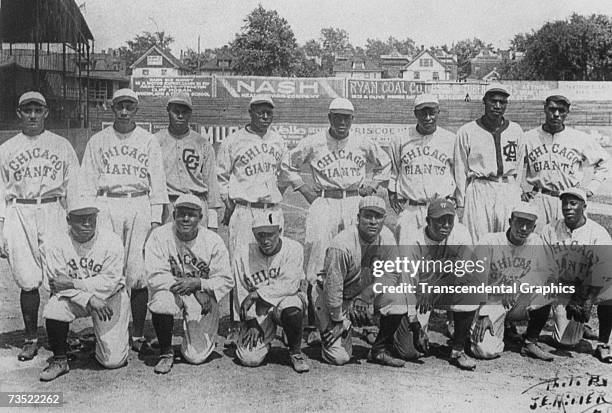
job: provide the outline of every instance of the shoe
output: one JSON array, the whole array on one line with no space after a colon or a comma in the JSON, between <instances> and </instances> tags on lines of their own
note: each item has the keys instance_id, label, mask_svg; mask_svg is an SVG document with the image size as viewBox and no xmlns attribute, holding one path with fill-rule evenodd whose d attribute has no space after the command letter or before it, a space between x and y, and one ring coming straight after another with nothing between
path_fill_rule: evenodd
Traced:
<instances>
[{"instance_id":1,"label":"shoe","mask_svg":"<svg viewBox=\"0 0 612 413\"><path fill-rule=\"evenodd\" d=\"M307 363L307 359L305 355L302 352L294 354L290 354L290 360L292 364L293 368L296 372L301 373L307 372L311 369L310 368L309 364Z\"/></svg>"},{"instance_id":2,"label":"shoe","mask_svg":"<svg viewBox=\"0 0 612 413\"><path fill-rule=\"evenodd\" d=\"M518 332L515 324L514 323L510 323L505 325L504 334L504 339L511 342L515 342L519 343L524 341L523 336L519 333Z\"/></svg>"},{"instance_id":3,"label":"shoe","mask_svg":"<svg viewBox=\"0 0 612 413\"><path fill-rule=\"evenodd\" d=\"M609 345L607 345L599 344L596 349L594 353L594 356L599 360L604 363L612 363L612 352Z\"/></svg>"},{"instance_id":4,"label":"shoe","mask_svg":"<svg viewBox=\"0 0 612 413\"><path fill-rule=\"evenodd\" d=\"M553 361L554 357L549 353L541 349L538 343L530 342L526 341L523 346L521 350L521 355L527 356L545 361Z\"/></svg>"},{"instance_id":5,"label":"shoe","mask_svg":"<svg viewBox=\"0 0 612 413\"><path fill-rule=\"evenodd\" d=\"M383 351L372 352L371 358L373 362L383 365L387 366L400 368L405 366L405 361L401 359L393 357L387 350L381 350Z\"/></svg>"},{"instance_id":6,"label":"shoe","mask_svg":"<svg viewBox=\"0 0 612 413\"><path fill-rule=\"evenodd\" d=\"M320 334L318 330L314 330L309 333L306 341L307 345L312 346L320 346L322 342Z\"/></svg>"},{"instance_id":7,"label":"shoe","mask_svg":"<svg viewBox=\"0 0 612 413\"><path fill-rule=\"evenodd\" d=\"M170 372L174 363L174 353L166 354L161 355L154 369L155 374L166 374Z\"/></svg>"},{"instance_id":8,"label":"shoe","mask_svg":"<svg viewBox=\"0 0 612 413\"><path fill-rule=\"evenodd\" d=\"M69 367L67 358L56 358L54 357L48 365L40 374L40 380L46 382L51 381L69 372Z\"/></svg>"},{"instance_id":9,"label":"shoe","mask_svg":"<svg viewBox=\"0 0 612 413\"><path fill-rule=\"evenodd\" d=\"M132 342L131 349L136 352L140 354L145 356L154 354L154 350L152 349L150 343L144 338L140 338L142 339L133 340Z\"/></svg>"},{"instance_id":10,"label":"shoe","mask_svg":"<svg viewBox=\"0 0 612 413\"><path fill-rule=\"evenodd\" d=\"M458 367L463 370L473 371L476 367L476 363L464 353L466 352L453 350L451 356L450 363Z\"/></svg>"},{"instance_id":11,"label":"shoe","mask_svg":"<svg viewBox=\"0 0 612 413\"><path fill-rule=\"evenodd\" d=\"M417 321L410 323L409 327L411 332L412 332L413 344L416 350L425 355L429 355L429 341L427 333L422 329L420 322Z\"/></svg>"},{"instance_id":12,"label":"shoe","mask_svg":"<svg viewBox=\"0 0 612 413\"><path fill-rule=\"evenodd\" d=\"M37 340L26 340L24 345L21 351L17 356L18 360L23 361L32 360L37 354L38 348L38 344Z\"/></svg>"},{"instance_id":13,"label":"shoe","mask_svg":"<svg viewBox=\"0 0 612 413\"><path fill-rule=\"evenodd\" d=\"M585 330L583 334L583 338L589 340L598 340L599 338L599 334L594 331L593 330L589 325L585 325Z\"/></svg>"}]
</instances>

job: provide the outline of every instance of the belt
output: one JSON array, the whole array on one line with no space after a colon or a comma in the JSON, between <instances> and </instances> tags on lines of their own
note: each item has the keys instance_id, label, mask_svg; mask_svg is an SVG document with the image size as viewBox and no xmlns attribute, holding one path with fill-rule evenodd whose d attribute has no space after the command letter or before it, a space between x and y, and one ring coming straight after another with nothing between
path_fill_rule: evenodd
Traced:
<instances>
[{"instance_id":1,"label":"belt","mask_svg":"<svg viewBox=\"0 0 612 413\"><path fill-rule=\"evenodd\" d=\"M426 206L427 204L427 202L420 202L409 199L407 201L408 205L413 206Z\"/></svg>"},{"instance_id":2,"label":"belt","mask_svg":"<svg viewBox=\"0 0 612 413\"><path fill-rule=\"evenodd\" d=\"M562 192L555 190L549 190L545 188L541 187L534 186L533 191L536 192L541 192L542 194L557 198L560 194Z\"/></svg>"},{"instance_id":3,"label":"belt","mask_svg":"<svg viewBox=\"0 0 612 413\"><path fill-rule=\"evenodd\" d=\"M112 193L101 190L98 190L97 195L98 196L104 196L110 198L133 198L148 195L149 191L143 191L128 193Z\"/></svg>"},{"instance_id":4,"label":"belt","mask_svg":"<svg viewBox=\"0 0 612 413\"><path fill-rule=\"evenodd\" d=\"M12 202L20 204L28 204L32 205L37 204L44 204L49 203L56 202L60 200L60 197L56 196L57 197L37 198L26 199L18 198L14 198L13 197Z\"/></svg>"},{"instance_id":5,"label":"belt","mask_svg":"<svg viewBox=\"0 0 612 413\"><path fill-rule=\"evenodd\" d=\"M360 191L356 190L350 190L334 189L325 190L317 191L317 195L324 198L341 199L349 197L358 196Z\"/></svg>"},{"instance_id":6,"label":"belt","mask_svg":"<svg viewBox=\"0 0 612 413\"><path fill-rule=\"evenodd\" d=\"M258 202L250 202L242 200L233 200L236 204L249 207L263 209L272 208L277 206L278 204L274 203Z\"/></svg>"},{"instance_id":7,"label":"belt","mask_svg":"<svg viewBox=\"0 0 612 413\"><path fill-rule=\"evenodd\" d=\"M508 176L495 176L477 177L473 179L484 180L486 180L496 182L501 182L505 183L512 182L516 181L516 175L512 175Z\"/></svg>"},{"instance_id":8,"label":"belt","mask_svg":"<svg viewBox=\"0 0 612 413\"><path fill-rule=\"evenodd\" d=\"M201 199L206 199L207 197L207 193L205 192L199 192L191 191L191 195L192 194ZM173 204L180 195L169 195L169 199Z\"/></svg>"}]
</instances>

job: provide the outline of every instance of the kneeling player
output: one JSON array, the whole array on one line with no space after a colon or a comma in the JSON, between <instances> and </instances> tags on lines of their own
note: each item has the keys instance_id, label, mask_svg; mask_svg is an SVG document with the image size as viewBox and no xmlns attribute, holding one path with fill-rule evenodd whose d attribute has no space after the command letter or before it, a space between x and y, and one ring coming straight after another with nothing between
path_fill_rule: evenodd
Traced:
<instances>
[{"instance_id":1,"label":"kneeling player","mask_svg":"<svg viewBox=\"0 0 612 413\"><path fill-rule=\"evenodd\" d=\"M229 254L221 238L215 233L199 225L203 217L201 200L193 194L183 194L175 201L174 221L166 224L154 231L147 243L145 251L145 260L150 294L149 309L152 314L152 320L160 346L160 358L154 369L155 373L166 374L171 370L174 360L172 345L172 334L175 314L182 314L185 334L181 347L183 358L191 364L199 364L205 362L215 348L214 339L218 329L219 318L218 303L233 287L233 280L230 271Z\"/></svg>"},{"instance_id":2,"label":"kneeling player","mask_svg":"<svg viewBox=\"0 0 612 413\"><path fill-rule=\"evenodd\" d=\"M304 279L303 264L303 248L298 242L281 236L282 211L271 211L265 215L256 218L252 227L253 233L257 242L249 244L234 254L234 272L240 278L235 280L241 324L237 346L236 356L243 365L251 367L259 366L264 360L269 351L271 343L275 337L277 324L283 327L288 343L290 360L295 371L300 373L310 371L306 356L301 352L302 324L306 298L299 292L300 280Z\"/></svg>"},{"instance_id":3,"label":"kneeling player","mask_svg":"<svg viewBox=\"0 0 612 413\"><path fill-rule=\"evenodd\" d=\"M69 199L67 220L70 228L67 232L54 234L53 243L44 243L41 250L45 270L48 276L52 295L44 310L44 314L49 344L53 352L53 359L40 375L41 381L50 381L69 372L67 356L67 337L70 323L77 318L91 316L96 339L95 358L105 368L116 368L124 366L127 362L128 350L129 299L125 288L125 278L123 274L123 261L124 251L121 241L117 235L110 231L96 226L97 210L94 199L81 198Z\"/></svg>"}]
</instances>

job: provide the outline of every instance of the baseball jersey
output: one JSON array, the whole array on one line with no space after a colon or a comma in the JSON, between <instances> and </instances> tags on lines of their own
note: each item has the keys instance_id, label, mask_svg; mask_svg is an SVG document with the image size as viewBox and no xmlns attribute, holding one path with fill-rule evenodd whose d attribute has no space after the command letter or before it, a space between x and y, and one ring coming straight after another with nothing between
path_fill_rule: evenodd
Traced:
<instances>
[{"instance_id":1,"label":"baseball jersey","mask_svg":"<svg viewBox=\"0 0 612 413\"><path fill-rule=\"evenodd\" d=\"M229 254L220 236L209 230L200 226L196 238L190 241L182 241L175 235L174 222L170 222L153 230L145 248L145 266L148 277L148 287L154 290L169 289L176 278L196 277L201 279L201 290L214 295L218 303L233 287L234 283L230 269Z\"/></svg>"},{"instance_id":2,"label":"baseball jersey","mask_svg":"<svg viewBox=\"0 0 612 413\"><path fill-rule=\"evenodd\" d=\"M55 294L66 297L85 308L92 296L102 299L107 299L125 286L125 278L123 274L124 250L122 243L118 235L111 231L104 228L97 228L96 233L92 239L84 243L77 242L73 239L68 231L53 235L53 239L48 242L43 241L41 248L41 254L44 270L50 280L59 275L65 275L73 279L74 289L64 290Z\"/></svg>"},{"instance_id":3,"label":"baseball jersey","mask_svg":"<svg viewBox=\"0 0 612 413\"><path fill-rule=\"evenodd\" d=\"M358 229L356 225L341 232L333 238L325 256L322 285L325 293L325 303L333 321L342 321L342 302L356 297L369 286L374 283L375 279L372 274L371 268L373 260L377 259L386 260L395 260L397 253L395 246L395 240L390 230L384 226L380 234L372 243L368 243L360 237Z\"/></svg>"},{"instance_id":4,"label":"baseball jersey","mask_svg":"<svg viewBox=\"0 0 612 413\"><path fill-rule=\"evenodd\" d=\"M390 159L386 152L369 137L349 136L343 139L336 139L329 134L329 129L314 135L309 136L299 141L298 145L288 153L288 162L292 170L297 172L304 163L309 166L313 177L315 190L341 189L346 190L357 190L364 182L366 178L366 167L368 163L374 166L372 178L378 185L389 180L390 166Z\"/></svg>"},{"instance_id":5,"label":"baseball jersey","mask_svg":"<svg viewBox=\"0 0 612 413\"><path fill-rule=\"evenodd\" d=\"M415 124L408 128L408 136L395 136L391 141L391 178L389 184L389 189L397 193L399 197L419 202L423 202L440 197L453 196L456 188L453 165L453 155L456 137L450 132L437 126L435 133L428 135L422 135L418 131Z\"/></svg>"},{"instance_id":6,"label":"baseball jersey","mask_svg":"<svg viewBox=\"0 0 612 413\"><path fill-rule=\"evenodd\" d=\"M284 237L280 237L281 247L277 253L271 256L267 256L262 253L257 243L252 243L242 248L240 252L234 255L233 260L236 288L238 303L242 302L250 292L257 291L262 300L273 306L277 306L285 297L297 294L300 284L300 280L305 278L303 267L303 248L297 241Z\"/></svg>"},{"instance_id":7,"label":"baseball jersey","mask_svg":"<svg viewBox=\"0 0 612 413\"><path fill-rule=\"evenodd\" d=\"M112 127L108 127L93 135L87 144L83 158L81 168L83 181L81 189L83 193L95 196L97 191L119 194L125 194L145 191L149 193L150 203L152 207L158 206L152 214L152 221L161 222L161 205L168 203L166 180L160 147L157 139L147 131L137 126L134 130L126 134L119 133Z\"/></svg>"},{"instance_id":8,"label":"baseball jersey","mask_svg":"<svg viewBox=\"0 0 612 413\"><path fill-rule=\"evenodd\" d=\"M49 131L44 131L40 134L33 137L20 133L8 140L0 146L0 218L5 218L7 202L14 198L33 199L31 198L64 197L68 190L68 185L79 168L78 158L71 144L64 138Z\"/></svg>"},{"instance_id":9,"label":"baseball jersey","mask_svg":"<svg viewBox=\"0 0 612 413\"><path fill-rule=\"evenodd\" d=\"M207 193L209 208L216 208L222 206L219 194L219 188L216 170L216 157L214 149L208 140L196 132L192 130L181 136L175 136L166 128L159 131L154 135L158 140L163 156L163 162L166 178L168 192L169 196L178 196L182 194L191 192L200 193Z\"/></svg>"},{"instance_id":10,"label":"baseball jersey","mask_svg":"<svg viewBox=\"0 0 612 413\"><path fill-rule=\"evenodd\" d=\"M606 180L609 169L609 155L596 141L592 136L583 132L567 127L563 130L554 134L547 132L541 126L525 133L527 170L526 179L529 184L553 191L559 191L579 185L584 177L583 164L594 165L594 173L592 179L585 187L594 192Z\"/></svg>"},{"instance_id":11,"label":"baseball jersey","mask_svg":"<svg viewBox=\"0 0 612 413\"><path fill-rule=\"evenodd\" d=\"M283 199L278 187L278 181L290 183L294 189L300 185L301 179L297 173L289 171L284 167L282 161L286 151L286 146L282 137L271 129L262 137L243 128L226 137L223 141L218 154L218 178L222 197L228 195L230 199L251 202L259 202L278 203Z\"/></svg>"},{"instance_id":12,"label":"baseball jersey","mask_svg":"<svg viewBox=\"0 0 612 413\"><path fill-rule=\"evenodd\" d=\"M500 128L494 133L486 129L480 118L461 126L457 132L457 137L454 152L454 174L457 185L457 202L459 206L464 206L464 199L466 187L470 180L475 178L519 176L522 172L525 153L525 141L523 131L519 125L506 119Z\"/></svg>"}]
</instances>

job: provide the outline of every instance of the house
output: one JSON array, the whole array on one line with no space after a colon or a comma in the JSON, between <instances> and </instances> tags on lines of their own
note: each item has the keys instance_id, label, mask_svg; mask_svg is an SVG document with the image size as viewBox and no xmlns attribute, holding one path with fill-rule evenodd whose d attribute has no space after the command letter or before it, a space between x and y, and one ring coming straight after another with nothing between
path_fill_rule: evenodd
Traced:
<instances>
[{"instance_id":1,"label":"house","mask_svg":"<svg viewBox=\"0 0 612 413\"><path fill-rule=\"evenodd\" d=\"M224 55L219 55L213 57L202 63L198 71L199 75L209 75L207 76L216 75L227 76L236 75L232 68L232 65L234 57L228 54Z\"/></svg>"},{"instance_id":2,"label":"house","mask_svg":"<svg viewBox=\"0 0 612 413\"><path fill-rule=\"evenodd\" d=\"M149 49L130 66L132 73L132 77L143 77L178 76L190 74L190 70L178 59L168 51L165 51L155 45Z\"/></svg>"},{"instance_id":3,"label":"house","mask_svg":"<svg viewBox=\"0 0 612 413\"><path fill-rule=\"evenodd\" d=\"M333 67L333 73L334 77L353 78L378 79L382 78L382 69L380 64L374 61L362 58L353 57L353 58L344 59L335 61Z\"/></svg>"},{"instance_id":4,"label":"house","mask_svg":"<svg viewBox=\"0 0 612 413\"><path fill-rule=\"evenodd\" d=\"M451 77L451 69L446 66L431 50L422 50L401 70L402 76L405 80L426 81L448 81L453 80Z\"/></svg>"},{"instance_id":5,"label":"house","mask_svg":"<svg viewBox=\"0 0 612 413\"><path fill-rule=\"evenodd\" d=\"M435 57L449 70L450 74L450 78L449 80L453 81L457 80L458 76L458 67L457 56L453 54L445 52L443 49L435 49L434 52Z\"/></svg>"},{"instance_id":6,"label":"house","mask_svg":"<svg viewBox=\"0 0 612 413\"><path fill-rule=\"evenodd\" d=\"M496 52L490 49L482 49L475 57L470 60L469 77L471 79L477 79L479 80L484 78L484 76L488 75L497 68L501 67L504 60L504 58L501 53Z\"/></svg>"},{"instance_id":7,"label":"house","mask_svg":"<svg viewBox=\"0 0 612 413\"><path fill-rule=\"evenodd\" d=\"M397 50L393 50L389 55L380 55L380 63L382 71L382 78L397 78L401 77L401 69L403 68L410 62L411 58L410 56L400 54Z\"/></svg>"}]
</instances>

